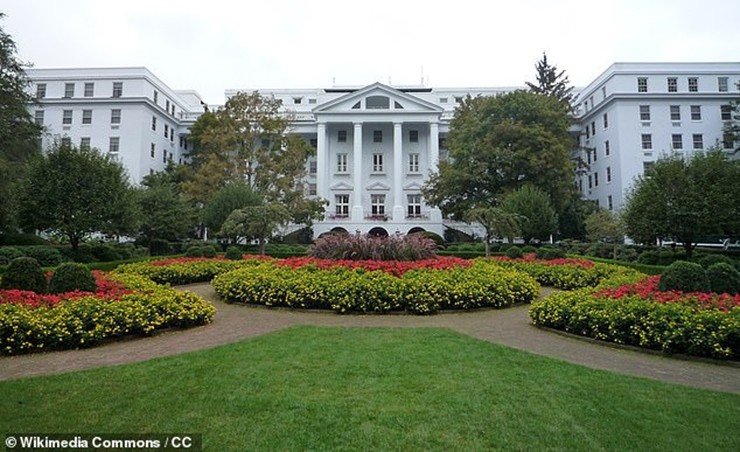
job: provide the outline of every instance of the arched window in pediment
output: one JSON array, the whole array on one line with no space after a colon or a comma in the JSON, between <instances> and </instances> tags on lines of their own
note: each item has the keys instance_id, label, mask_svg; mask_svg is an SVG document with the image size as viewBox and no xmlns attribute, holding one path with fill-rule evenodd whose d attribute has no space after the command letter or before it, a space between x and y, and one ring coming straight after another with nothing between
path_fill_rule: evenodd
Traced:
<instances>
[{"instance_id":1,"label":"arched window in pediment","mask_svg":"<svg viewBox=\"0 0 740 452\"><path fill-rule=\"evenodd\" d=\"M365 105L366 109L390 109L390 101L389 97L383 96L368 96L365 100Z\"/></svg>"}]
</instances>

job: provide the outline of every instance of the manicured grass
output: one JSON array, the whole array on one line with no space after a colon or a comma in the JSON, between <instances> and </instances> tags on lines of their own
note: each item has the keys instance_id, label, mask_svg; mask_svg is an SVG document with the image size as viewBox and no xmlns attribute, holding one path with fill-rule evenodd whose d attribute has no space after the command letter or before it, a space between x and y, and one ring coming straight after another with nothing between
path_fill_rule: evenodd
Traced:
<instances>
[{"instance_id":1,"label":"manicured grass","mask_svg":"<svg viewBox=\"0 0 740 452\"><path fill-rule=\"evenodd\" d=\"M130 365L47 377L0 382L0 424L5 432L180 432L203 433L205 450L480 450L485 449L576 450L740 450L740 396L695 389L597 371L520 352L440 329L380 329L299 327L214 349Z\"/></svg>"}]
</instances>

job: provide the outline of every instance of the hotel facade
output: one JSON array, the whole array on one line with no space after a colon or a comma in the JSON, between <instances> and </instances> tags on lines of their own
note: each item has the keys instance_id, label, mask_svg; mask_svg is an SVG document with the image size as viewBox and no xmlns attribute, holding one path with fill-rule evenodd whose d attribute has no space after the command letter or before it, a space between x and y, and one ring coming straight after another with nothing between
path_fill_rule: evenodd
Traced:
<instances>
[{"instance_id":1,"label":"hotel facade","mask_svg":"<svg viewBox=\"0 0 740 452\"><path fill-rule=\"evenodd\" d=\"M377 83L363 87L258 90L261 94L279 99L292 118L290 133L299 134L316 148L316 154L307 161L307 194L327 200L325 220L313 224L314 236L334 230L400 234L424 230L442 235L447 227L475 233L475 227L445 220L438 209L426 205L419 191L440 160L448 157L445 141L455 108L466 96L485 96L501 94L524 87L454 88L433 88L422 86L391 86ZM732 158L735 145L722 131L729 118L729 101L739 98L740 63L615 63L577 95L574 131L580 137L572 155L587 165L573 177L583 196L610 210L619 210L632 181L662 155L678 152L684 155L714 146L723 147ZM190 127L207 108L196 91L171 89L145 68L102 68L98 69L28 69L37 103L29 107L37 122L45 127L44 148L58 140L96 148L121 161L136 184L145 176L165 168L168 161L184 162L191 145L188 140ZM235 94L243 90L226 90L226 99Z\"/></svg>"}]
</instances>

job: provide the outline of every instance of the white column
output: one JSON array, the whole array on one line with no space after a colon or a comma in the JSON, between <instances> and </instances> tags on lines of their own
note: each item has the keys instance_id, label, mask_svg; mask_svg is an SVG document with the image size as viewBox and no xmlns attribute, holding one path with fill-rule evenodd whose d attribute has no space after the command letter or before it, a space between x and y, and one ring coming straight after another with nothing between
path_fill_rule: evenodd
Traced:
<instances>
[{"instance_id":1,"label":"white column","mask_svg":"<svg viewBox=\"0 0 740 452\"><path fill-rule=\"evenodd\" d=\"M316 182L317 188L317 195L321 198L328 200L329 196L328 149L328 142L326 134L327 128L325 123L319 123L317 133L317 156L316 154L317 166Z\"/></svg>"},{"instance_id":2,"label":"white column","mask_svg":"<svg viewBox=\"0 0 740 452\"><path fill-rule=\"evenodd\" d=\"M430 122L429 149L429 173L438 171L437 170L439 158L439 127L437 122Z\"/></svg>"},{"instance_id":3,"label":"white column","mask_svg":"<svg viewBox=\"0 0 740 452\"><path fill-rule=\"evenodd\" d=\"M405 219L403 197L403 176L402 129L402 123L398 122L394 122L393 145L393 190L394 196L393 221L402 221Z\"/></svg>"},{"instance_id":4,"label":"white column","mask_svg":"<svg viewBox=\"0 0 740 452\"><path fill-rule=\"evenodd\" d=\"M362 222L364 213L362 203L362 138L363 128L362 123L354 123L353 140L353 179L352 210L352 222Z\"/></svg>"}]
</instances>

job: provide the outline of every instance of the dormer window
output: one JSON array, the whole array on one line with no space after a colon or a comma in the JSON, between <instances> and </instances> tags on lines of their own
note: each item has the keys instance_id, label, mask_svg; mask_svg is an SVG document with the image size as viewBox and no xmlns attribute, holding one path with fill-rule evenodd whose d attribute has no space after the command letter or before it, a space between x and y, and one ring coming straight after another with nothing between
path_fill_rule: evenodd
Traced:
<instances>
[{"instance_id":1,"label":"dormer window","mask_svg":"<svg viewBox=\"0 0 740 452\"><path fill-rule=\"evenodd\" d=\"M390 99L385 96L370 96L365 99L365 105L366 109L390 109Z\"/></svg>"},{"instance_id":2,"label":"dormer window","mask_svg":"<svg viewBox=\"0 0 740 452\"><path fill-rule=\"evenodd\" d=\"M303 97L293 97L293 103L297 105L302 104Z\"/></svg>"}]
</instances>

